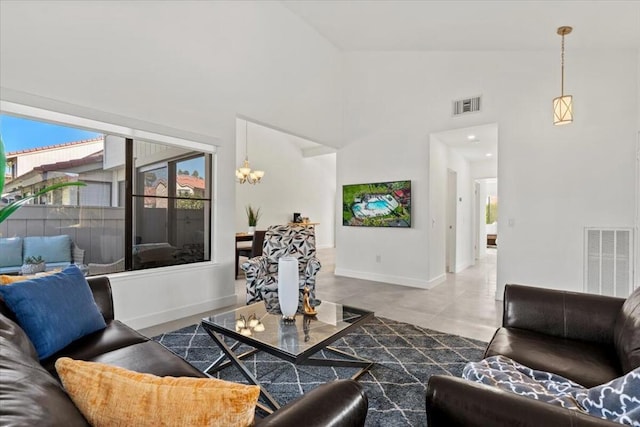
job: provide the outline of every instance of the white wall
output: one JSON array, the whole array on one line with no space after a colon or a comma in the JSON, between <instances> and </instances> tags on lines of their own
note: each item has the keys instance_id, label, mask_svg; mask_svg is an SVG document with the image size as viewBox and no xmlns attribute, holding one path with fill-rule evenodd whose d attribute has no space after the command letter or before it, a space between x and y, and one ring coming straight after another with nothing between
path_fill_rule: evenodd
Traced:
<instances>
[{"instance_id":1,"label":"white wall","mask_svg":"<svg viewBox=\"0 0 640 427\"><path fill-rule=\"evenodd\" d=\"M470 164L470 171L473 179L494 178L498 177L497 176L498 161L494 156L493 158L479 161L475 161Z\"/></svg>"},{"instance_id":2,"label":"white wall","mask_svg":"<svg viewBox=\"0 0 640 427\"><path fill-rule=\"evenodd\" d=\"M309 217L310 221L319 223L316 228L316 247L334 247L335 215L333 209L336 198L336 153L304 158L302 149L296 138L282 132L249 122L248 136L249 142L249 159L251 167L265 170L265 176L260 184L236 184L236 207L235 226L237 231L246 231L248 226L245 208L248 204L261 209L261 218L256 229L265 229L271 225L286 224L291 221L293 212L300 212L302 216ZM237 164L241 165L245 152L245 120L237 119Z\"/></svg>"},{"instance_id":3,"label":"white wall","mask_svg":"<svg viewBox=\"0 0 640 427\"><path fill-rule=\"evenodd\" d=\"M425 213L428 208L427 200L429 189L428 169L429 157L428 139L402 130L397 131L375 135L372 148L368 143L355 141L349 146L338 151L337 168L338 184L336 202L336 274L345 276L425 288L430 286L426 265L429 241L425 231L429 220ZM342 226L342 185L393 181L397 180L411 180L412 190L412 228L381 228ZM407 265L420 266L420 268L407 268ZM379 255L380 262L375 262Z\"/></svg>"},{"instance_id":4,"label":"white wall","mask_svg":"<svg viewBox=\"0 0 640 427\"><path fill-rule=\"evenodd\" d=\"M338 185L400 176L417 181L414 197L414 227L410 230L356 230L338 227L336 238L338 247L337 270L367 272L396 276L406 284L436 278L439 271L432 271L439 263L431 260L444 248L437 239L430 239L428 192L420 191L421 185L430 187L432 183L425 182L428 157L425 153L425 136L433 132L494 122L499 124L499 152L500 248L497 295L501 297L503 284L513 282L575 290L582 290L583 254L583 230L585 226L631 226L634 221L634 151L637 128L637 55L635 50L595 50L573 51L567 55L565 90L574 96L575 120L570 126L556 127L552 125L551 100L557 96L557 51L528 52L360 52L345 54L346 90L346 137L349 144L338 153ZM478 94L483 95L483 112L462 117L450 117L450 101ZM372 254L389 248L401 250L402 255L392 259L391 265L377 265ZM513 227L507 226L509 218L513 220ZM361 258L349 255L360 252Z\"/></svg>"},{"instance_id":5,"label":"white wall","mask_svg":"<svg viewBox=\"0 0 640 427\"><path fill-rule=\"evenodd\" d=\"M112 278L117 317L136 327L145 327L183 315L196 313L235 301L233 281L236 186L234 182L236 115L250 117L330 146L341 141L342 101L341 56L334 46L277 2L63 2L1 2L0 25L0 95L4 100L15 101L118 123L127 122L135 128L161 128L168 134L191 132L209 136L208 141L219 145L216 160L213 262L188 270L177 267L154 273L117 275Z\"/></svg>"},{"instance_id":6,"label":"white wall","mask_svg":"<svg viewBox=\"0 0 640 427\"><path fill-rule=\"evenodd\" d=\"M637 57L637 69L636 73L637 77L637 100L636 104L637 108L637 140L636 163L636 227L635 231L636 247L635 254L636 262L635 289L640 288L640 50L639 48L636 55Z\"/></svg>"}]
</instances>

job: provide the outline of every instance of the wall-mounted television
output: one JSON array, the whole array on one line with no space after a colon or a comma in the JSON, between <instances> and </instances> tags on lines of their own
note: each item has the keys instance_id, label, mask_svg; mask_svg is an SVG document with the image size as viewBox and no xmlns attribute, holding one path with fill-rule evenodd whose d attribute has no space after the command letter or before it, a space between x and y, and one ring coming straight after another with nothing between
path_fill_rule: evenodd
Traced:
<instances>
[{"instance_id":1,"label":"wall-mounted television","mask_svg":"<svg viewBox=\"0 0 640 427\"><path fill-rule=\"evenodd\" d=\"M397 181L377 183L343 185L343 226L380 227L401 227L406 228L411 227L411 180Z\"/></svg>"}]
</instances>

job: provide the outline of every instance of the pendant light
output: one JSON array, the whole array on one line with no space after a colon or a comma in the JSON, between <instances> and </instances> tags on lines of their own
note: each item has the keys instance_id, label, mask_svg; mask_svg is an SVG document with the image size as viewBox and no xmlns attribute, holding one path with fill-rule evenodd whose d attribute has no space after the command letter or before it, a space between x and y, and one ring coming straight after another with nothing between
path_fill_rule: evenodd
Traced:
<instances>
[{"instance_id":1,"label":"pendant light","mask_svg":"<svg viewBox=\"0 0 640 427\"><path fill-rule=\"evenodd\" d=\"M254 184L260 183L260 182L263 177L265 172L260 170L251 170L248 158L248 121L245 120L245 158L242 166L236 169L235 173L239 183L241 184L245 183Z\"/></svg>"},{"instance_id":2,"label":"pendant light","mask_svg":"<svg viewBox=\"0 0 640 427\"><path fill-rule=\"evenodd\" d=\"M561 96L554 99L553 102L553 121L554 125L562 125L570 123L573 121L573 113L572 96L564 94L564 37L572 32L572 27L568 26L562 26L557 29L557 34L562 36L561 55Z\"/></svg>"}]
</instances>

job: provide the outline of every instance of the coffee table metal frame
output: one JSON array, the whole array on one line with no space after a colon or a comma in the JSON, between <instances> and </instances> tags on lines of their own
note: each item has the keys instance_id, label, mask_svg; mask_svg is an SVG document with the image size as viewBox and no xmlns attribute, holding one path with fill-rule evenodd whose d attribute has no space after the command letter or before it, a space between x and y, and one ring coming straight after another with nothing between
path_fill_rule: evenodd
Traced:
<instances>
[{"instance_id":1,"label":"coffee table metal frame","mask_svg":"<svg viewBox=\"0 0 640 427\"><path fill-rule=\"evenodd\" d=\"M244 364L242 360L255 354L259 351L263 351L281 359L297 365L345 367L350 368L361 368L350 378L356 380L370 369L374 362L342 351L328 345L345 335L374 315L373 312L356 308L351 306L343 306L351 312L361 315L344 328L325 338L299 354L293 354L282 349L241 334L236 331L210 321L209 318L203 318L201 324L207 333L223 352L210 366L205 369L205 374L210 375L223 369L233 364L247 380L251 384L260 386L262 396L266 402L266 406L258 402L258 407L267 413L271 413L280 408L279 404L261 384L248 368ZM343 358L340 359L316 358L310 357L322 350L326 350ZM234 352L241 344L245 344L254 348L239 355ZM224 342L224 336L237 341L230 346ZM303 320L304 315L297 314L296 319ZM245 306L232 311L234 312L251 306ZM263 305L262 301L253 305ZM273 316L281 316L278 314L269 314Z\"/></svg>"}]
</instances>

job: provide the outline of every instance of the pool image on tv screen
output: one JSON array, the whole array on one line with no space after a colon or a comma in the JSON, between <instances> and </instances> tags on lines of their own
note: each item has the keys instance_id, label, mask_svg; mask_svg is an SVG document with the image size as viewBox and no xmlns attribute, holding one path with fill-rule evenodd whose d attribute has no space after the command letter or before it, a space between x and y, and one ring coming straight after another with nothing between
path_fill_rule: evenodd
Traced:
<instances>
[{"instance_id":1,"label":"pool image on tv screen","mask_svg":"<svg viewBox=\"0 0 640 427\"><path fill-rule=\"evenodd\" d=\"M378 183L343 185L343 226L382 227L411 227L411 180Z\"/></svg>"}]
</instances>

